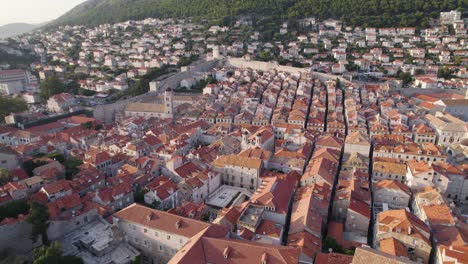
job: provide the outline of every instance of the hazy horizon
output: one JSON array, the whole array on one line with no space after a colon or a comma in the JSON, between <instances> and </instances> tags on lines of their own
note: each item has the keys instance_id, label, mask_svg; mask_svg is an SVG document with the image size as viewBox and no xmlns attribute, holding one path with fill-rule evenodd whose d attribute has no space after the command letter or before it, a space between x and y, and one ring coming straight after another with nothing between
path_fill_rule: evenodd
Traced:
<instances>
[{"instance_id":1,"label":"hazy horizon","mask_svg":"<svg viewBox=\"0 0 468 264\"><path fill-rule=\"evenodd\" d=\"M0 6L3 6L0 10L0 26L13 23L19 23L38 24L53 20L59 17L77 5L87 0L16 0L12 1L6 0L0 0Z\"/></svg>"}]
</instances>

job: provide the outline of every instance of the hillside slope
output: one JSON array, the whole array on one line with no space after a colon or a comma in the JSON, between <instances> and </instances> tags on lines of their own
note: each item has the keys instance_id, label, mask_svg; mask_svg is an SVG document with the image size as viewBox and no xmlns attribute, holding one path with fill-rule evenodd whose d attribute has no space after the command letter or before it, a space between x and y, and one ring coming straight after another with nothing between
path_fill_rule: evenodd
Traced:
<instances>
[{"instance_id":1,"label":"hillside slope","mask_svg":"<svg viewBox=\"0 0 468 264\"><path fill-rule=\"evenodd\" d=\"M226 22L238 15L252 14L273 16L284 18L298 18L312 16L323 19L328 18L342 19L349 25L365 25L382 27L389 26L427 26L430 17L438 17L438 12L461 8L467 9L468 0L338 0L90 0L76 7L55 21L51 25L79 24L94 25L124 21L134 19L143 19L149 17L167 18L171 17L175 18L188 17L216 19Z\"/></svg>"},{"instance_id":2,"label":"hillside slope","mask_svg":"<svg viewBox=\"0 0 468 264\"><path fill-rule=\"evenodd\" d=\"M24 23L10 23L12 24L8 24L1 26L0 27L0 39L3 38L14 37L12 36L20 35L26 33L35 29L41 25L36 25Z\"/></svg>"}]
</instances>

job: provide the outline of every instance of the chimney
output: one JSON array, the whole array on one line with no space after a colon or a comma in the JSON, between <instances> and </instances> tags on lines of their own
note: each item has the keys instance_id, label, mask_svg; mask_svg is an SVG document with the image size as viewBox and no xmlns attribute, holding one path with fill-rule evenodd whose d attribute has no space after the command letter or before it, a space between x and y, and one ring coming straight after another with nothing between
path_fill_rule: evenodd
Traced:
<instances>
[{"instance_id":1,"label":"chimney","mask_svg":"<svg viewBox=\"0 0 468 264\"><path fill-rule=\"evenodd\" d=\"M267 253L263 253L261 259L261 264L267 264L268 258L268 257Z\"/></svg>"},{"instance_id":2,"label":"chimney","mask_svg":"<svg viewBox=\"0 0 468 264\"><path fill-rule=\"evenodd\" d=\"M179 221L176 221L175 225L177 230L178 229L179 229L181 225L181 220L177 220Z\"/></svg>"},{"instance_id":3,"label":"chimney","mask_svg":"<svg viewBox=\"0 0 468 264\"><path fill-rule=\"evenodd\" d=\"M230 250L230 247L229 246L225 248L223 252L223 255L224 259L228 259Z\"/></svg>"},{"instance_id":4,"label":"chimney","mask_svg":"<svg viewBox=\"0 0 468 264\"><path fill-rule=\"evenodd\" d=\"M146 219L148 222L154 219L155 217L153 216L155 216L153 212L149 213L146 217Z\"/></svg>"}]
</instances>

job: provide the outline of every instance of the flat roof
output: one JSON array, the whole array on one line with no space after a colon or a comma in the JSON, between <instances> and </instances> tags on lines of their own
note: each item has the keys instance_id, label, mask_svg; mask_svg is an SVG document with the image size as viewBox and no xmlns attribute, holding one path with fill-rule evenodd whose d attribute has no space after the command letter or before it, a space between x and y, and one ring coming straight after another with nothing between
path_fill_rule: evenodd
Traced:
<instances>
[{"instance_id":1,"label":"flat roof","mask_svg":"<svg viewBox=\"0 0 468 264\"><path fill-rule=\"evenodd\" d=\"M233 204L237 199L243 196L250 198L253 194L242 188L231 186L226 185L222 185L209 196L206 202L207 205L210 205L215 207L222 208L228 207L228 206Z\"/></svg>"},{"instance_id":2,"label":"flat roof","mask_svg":"<svg viewBox=\"0 0 468 264\"><path fill-rule=\"evenodd\" d=\"M123 264L132 263L137 255L141 254L135 249L128 244L125 243L121 243L117 245L112 250L103 256L99 257L94 255L88 251L83 251L76 255L83 259L84 263L91 264Z\"/></svg>"},{"instance_id":3,"label":"flat roof","mask_svg":"<svg viewBox=\"0 0 468 264\"><path fill-rule=\"evenodd\" d=\"M262 219L261 218L264 208L261 206L250 204L249 204L247 208L241 216L239 220L239 224L240 224L244 223L250 226L255 226L255 228L256 228ZM255 232L255 229L251 231Z\"/></svg>"},{"instance_id":4,"label":"flat roof","mask_svg":"<svg viewBox=\"0 0 468 264\"><path fill-rule=\"evenodd\" d=\"M59 241L62 246L64 256L65 255L72 255L81 257L86 264L124 264L132 262L136 256L140 255L139 251L134 248L129 244L123 241L119 243L114 234L114 227L103 219L99 217L97 219L61 237Z\"/></svg>"}]
</instances>

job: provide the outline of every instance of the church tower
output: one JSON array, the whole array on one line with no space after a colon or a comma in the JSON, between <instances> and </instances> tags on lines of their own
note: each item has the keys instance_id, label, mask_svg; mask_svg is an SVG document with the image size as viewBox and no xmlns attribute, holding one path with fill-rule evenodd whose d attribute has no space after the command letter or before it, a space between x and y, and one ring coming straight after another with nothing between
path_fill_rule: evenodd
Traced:
<instances>
[{"instance_id":1,"label":"church tower","mask_svg":"<svg viewBox=\"0 0 468 264\"><path fill-rule=\"evenodd\" d=\"M173 92L169 87L164 93L164 103L165 115L172 118L173 116Z\"/></svg>"}]
</instances>

